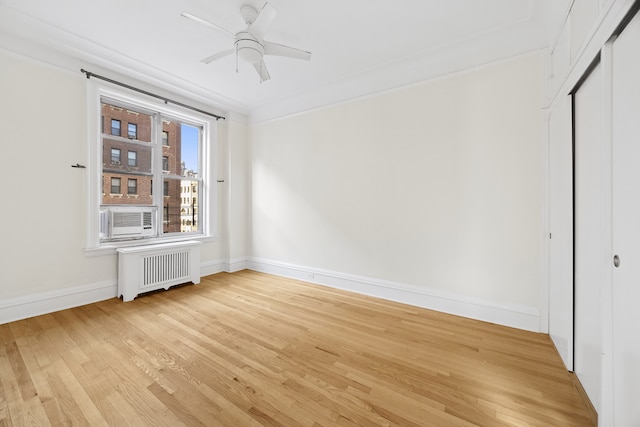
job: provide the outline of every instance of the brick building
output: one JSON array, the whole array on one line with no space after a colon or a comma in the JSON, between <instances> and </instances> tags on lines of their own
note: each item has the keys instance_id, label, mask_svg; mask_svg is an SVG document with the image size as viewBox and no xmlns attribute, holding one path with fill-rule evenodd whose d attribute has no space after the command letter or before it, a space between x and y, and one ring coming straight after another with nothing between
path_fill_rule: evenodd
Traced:
<instances>
[{"instance_id":1,"label":"brick building","mask_svg":"<svg viewBox=\"0 0 640 427\"><path fill-rule=\"evenodd\" d=\"M120 206L124 205L153 206L152 190L153 163L151 143L153 119L150 115L113 105L102 103L103 160L102 189L102 206ZM181 123L162 120L162 168L164 177L163 184L163 203L160 213L162 217L164 232L180 232L181 180L170 178L181 176Z\"/></svg>"}]
</instances>

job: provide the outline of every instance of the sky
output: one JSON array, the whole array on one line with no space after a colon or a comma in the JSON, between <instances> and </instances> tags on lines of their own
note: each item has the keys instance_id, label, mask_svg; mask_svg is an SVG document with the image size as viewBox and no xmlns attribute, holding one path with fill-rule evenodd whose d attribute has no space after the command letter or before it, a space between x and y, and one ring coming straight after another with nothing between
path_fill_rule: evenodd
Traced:
<instances>
[{"instance_id":1,"label":"sky","mask_svg":"<svg viewBox=\"0 0 640 427\"><path fill-rule=\"evenodd\" d=\"M185 163L187 168L198 172L198 150L199 128L184 124L181 124L181 141L182 149L181 158Z\"/></svg>"}]
</instances>

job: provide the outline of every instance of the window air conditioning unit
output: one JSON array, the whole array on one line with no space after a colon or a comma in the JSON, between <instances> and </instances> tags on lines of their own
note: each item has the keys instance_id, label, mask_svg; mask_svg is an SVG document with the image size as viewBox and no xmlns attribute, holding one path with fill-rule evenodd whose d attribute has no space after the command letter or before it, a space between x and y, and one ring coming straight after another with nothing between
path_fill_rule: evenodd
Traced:
<instances>
[{"instance_id":1,"label":"window air conditioning unit","mask_svg":"<svg viewBox=\"0 0 640 427\"><path fill-rule=\"evenodd\" d=\"M156 235L157 209L153 207L109 207L101 210L100 224L101 238L112 239L120 238L151 237Z\"/></svg>"}]
</instances>

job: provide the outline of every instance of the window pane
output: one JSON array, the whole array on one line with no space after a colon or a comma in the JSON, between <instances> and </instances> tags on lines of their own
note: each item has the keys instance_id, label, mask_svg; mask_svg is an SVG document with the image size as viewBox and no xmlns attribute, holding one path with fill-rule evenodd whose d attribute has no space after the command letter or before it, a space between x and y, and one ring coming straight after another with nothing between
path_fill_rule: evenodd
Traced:
<instances>
[{"instance_id":1,"label":"window pane","mask_svg":"<svg viewBox=\"0 0 640 427\"><path fill-rule=\"evenodd\" d=\"M200 142L201 128L181 123L181 145L180 149L181 153L181 164L182 170L180 175L195 178L199 177L200 154L199 149Z\"/></svg>"},{"instance_id":2,"label":"window pane","mask_svg":"<svg viewBox=\"0 0 640 427\"><path fill-rule=\"evenodd\" d=\"M104 118L102 125L111 127L103 130L102 136L103 158L104 159L102 168L103 180L108 184L112 178L119 178L123 185L127 183L126 194L137 195L139 197L120 197L121 191L103 193L101 205L121 205L125 204L152 205L153 201L151 190L153 155L152 141L153 125L153 115L143 112L102 101L101 114ZM121 123L127 124L127 134L131 139L118 137ZM114 128L118 129L117 134L112 137ZM133 186L135 181L135 190L128 185ZM126 159L122 158L126 152Z\"/></svg>"},{"instance_id":3,"label":"window pane","mask_svg":"<svg viewBox=\"0 0 640 427\"><path fill-rule=\"evenodd\" d=\"M169 135L168 131L162 131L162 144L165 146L169 146Z\"/></svg>"},{"instance_id":4,"label":"window pane","mask_svg":"<svg viewBox=\"0 0 640 427\"><path fill-rule=\"evenodd\" d=\"M181 232L199 232L199 207L198 203L199 197L199 182L187 179L183 179L181 183L181 210L180 208L181 215Z\"/></svg>"},{"instance_id":5,"label":"window pane","mask_svg":"<svg viewBox=\"0 0 640 427\"><path fill-rule=\"evenodd\" d=\"M132 123L129 123L128 126L128 138L133 139L137 139L137 125Z\"/></svg>"},{"instance_id":6,"label":"window pane","mask_svg":"<svg viewBox=\"0 0 640 427\"><path fill-rule=\"evenodd\" d=\"M120 149L112 148L111 151L111 163L117 165L119 165L121 162L121 151Z\"/></svg>"},{"instance_id":7,"label":"window pane","mask_svg":"<svg viewBox=\"0 0 640 427\"><path fill-rule=\"evenodd\" d=\"M117 177L112 177L111 180L111 194L121 194L121 179Z\"/></svg>"},{"instance_id":8,"label":"window pane","mask_svg":"<svg viewBox=\"0 0 640 427\"><path fill-rule=\"evenodd\" d=\"M136 195L137 193L137 179L128 179L128 194L131 195Z\"/></svg>"},{"instance_id":9,"label":"window pane","mask_svg":"<svg viewBox=\"0 0 640 427\"><path fill-rule=\"evenodd\" d=\"M165 156L163 156L162 161L162 167L163 171L170 171L169 164L169 157Z\"/></svg>"},{"instance_id":10,"label":"window pane","mask_svg":"<svg viewBox=\"0 0 640 427\"><path fill-rule=\"evenodd\" d=\"M181 231L181 179L165 178L163 181L164 198L163 196L164 208L163 210L164 214L163 221L165 233L175 233Z\"/></svg>"},{"instance_id":11,"label":"window pane","mask_svg":"<svg viewBox=\"0 0 640 427\"><path fill-rule=\"evenodd\" d=\"M119 136L121 135L121 131L120 128L121 124L120 120L112 119L111 122L111 134L114 135Z\"/></svg>"}]
</instances>

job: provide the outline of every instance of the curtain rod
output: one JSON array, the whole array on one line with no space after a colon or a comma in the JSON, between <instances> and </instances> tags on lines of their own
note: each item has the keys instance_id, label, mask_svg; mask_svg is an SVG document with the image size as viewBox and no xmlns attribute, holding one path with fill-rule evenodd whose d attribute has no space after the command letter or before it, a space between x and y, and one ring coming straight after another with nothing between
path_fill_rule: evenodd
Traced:
<instances>
[{"instance_id":1,"label":"curtain rod","mask_svg":"<svg viewBox=\"0 0 640 427\"><path fill-rule=\"evenodd\" d=\"M225 117L212 113L208 112L192 106L146 91L112 79L108 78L86 70L84 69L79 70L85 74L87 79L94 77L120 86L161 100L165 102L165 104L170 103L216 118L216 120L225 119Z\"/></svg>"}]
</instances>

